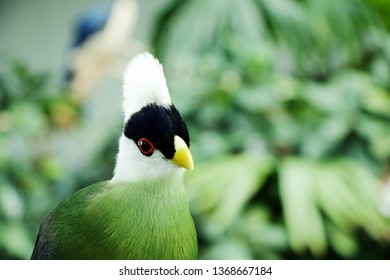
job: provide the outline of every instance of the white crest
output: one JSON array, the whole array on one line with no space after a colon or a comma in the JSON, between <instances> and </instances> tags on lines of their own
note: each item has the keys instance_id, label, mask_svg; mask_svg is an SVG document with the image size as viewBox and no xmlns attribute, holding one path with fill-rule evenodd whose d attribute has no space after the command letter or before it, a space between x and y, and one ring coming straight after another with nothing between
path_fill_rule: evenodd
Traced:
<instances>
[{"instance_id":1,"label":"white crest","mask_svg":"<svg viewBox=\"0 0 390 280\"><path fill-rule=\"evenodd\" d=\"M155 59L149 52L145 52L138 55L130 61L124 73L123 92L123 110L125 118L125 121L129 119L131 115L138 111L145 106L149 104L154 103L161 106L168 107L172 104L162 66L157 59Z\"/></svg>"}]
</instances>

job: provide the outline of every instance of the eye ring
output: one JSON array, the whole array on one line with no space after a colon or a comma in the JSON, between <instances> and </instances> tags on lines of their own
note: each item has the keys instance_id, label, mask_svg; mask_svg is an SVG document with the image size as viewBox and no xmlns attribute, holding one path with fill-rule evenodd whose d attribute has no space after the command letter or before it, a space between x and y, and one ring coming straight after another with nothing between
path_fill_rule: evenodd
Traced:
<instances>
[{"instance_id":1,"label":"eye ring","mask_svg":"<svg viewBox=\"0 0 390 280\"><path fill-rule=\"evenodd\" d=\"M145 155L145 156L149 156L154 152L155 148L152 142L145 138L141 138L137 141L137 145L141 153Z\"/></svg>"}]
</instances>

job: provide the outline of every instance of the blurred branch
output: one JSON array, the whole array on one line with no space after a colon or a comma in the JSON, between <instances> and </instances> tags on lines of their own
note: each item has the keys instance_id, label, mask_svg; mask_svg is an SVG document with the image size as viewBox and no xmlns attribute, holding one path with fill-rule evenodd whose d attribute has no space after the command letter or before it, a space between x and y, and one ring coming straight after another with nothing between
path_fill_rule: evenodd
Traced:
<instances>
[{"instance_id":1,"label":"blurred branch","mask_svg":"<svg viewBox=\"0 0 390 280\"><path fill-rule=\"evenodd\" d=\"M137 22L138 12L138 3L134 0L115 0L106 23L101 31L98 32L88 39L84 44L73 51L71 62L72 79L70 83L70 89L75 99L81 99L85 98L104 75L113 75L121 79L121 74L128 60L136 53L145 48L141 43L131 38L135 26Z\"/></svg>"}]
</instances>

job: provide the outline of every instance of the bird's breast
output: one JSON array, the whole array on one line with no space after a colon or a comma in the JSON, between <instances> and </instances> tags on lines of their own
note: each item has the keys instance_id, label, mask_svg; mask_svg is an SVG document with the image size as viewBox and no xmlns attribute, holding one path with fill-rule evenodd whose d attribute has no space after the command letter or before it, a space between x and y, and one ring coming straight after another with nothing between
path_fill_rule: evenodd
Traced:
<instances>
[{"instance_id":1,"label":"bird's breast","mask_svg":"<svg viewBox=\"0 0 390 280\"><path fill-rule=\"evenodd\" d=\"M197 254L196 234L194 225L184 193L184 189L161 186L131 186L116 188L97 198L86 211L86 219L94 230L95 238L95 246L98 246L103 258L116 259L195 259Z\"/></svg>"}]
</instances>

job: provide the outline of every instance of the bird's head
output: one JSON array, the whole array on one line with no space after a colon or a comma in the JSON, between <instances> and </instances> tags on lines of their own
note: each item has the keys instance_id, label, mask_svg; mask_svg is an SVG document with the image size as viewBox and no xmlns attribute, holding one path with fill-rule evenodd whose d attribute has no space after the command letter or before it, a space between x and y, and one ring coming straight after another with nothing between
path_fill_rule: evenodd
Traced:
<instances>
[{"instance_id":1,"label":"bird's head","mask_svg":"<svg viewBox=\"0 0 390 280\"><path fill-rule=\"evenodd\" d=\"M130 61L124 74L123 95L124 129L119 142L119 150L113 178L114 181L135 181L147 178L156 178L168 175L184 168L193 169L193 162L189 147L189 136L187 128L179 112L172 104L161 64L150 53L142 53Z\"/></svg>"}]
</instances>

